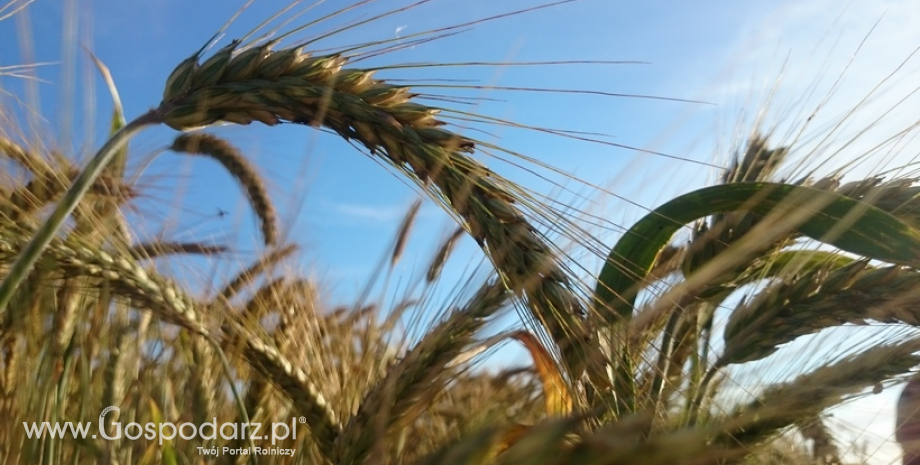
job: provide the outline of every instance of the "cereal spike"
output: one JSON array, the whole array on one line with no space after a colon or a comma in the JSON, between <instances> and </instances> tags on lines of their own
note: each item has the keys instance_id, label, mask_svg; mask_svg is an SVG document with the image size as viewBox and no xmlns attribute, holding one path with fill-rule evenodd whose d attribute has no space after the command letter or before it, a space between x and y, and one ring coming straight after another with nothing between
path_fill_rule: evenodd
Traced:
<instances>
[{"instance_id":1,"label":"cereal spike","mask_svg":"<svg viewBox=\"0 0 920 465\"><path fill-rule=\"evenodd\" d=\"M163 101L166 102L183 95L191 89L194 76L198 68L198 55L193 55L180 63L173 71L168 78L165 87Z\"/></svg>"}]
</instances>

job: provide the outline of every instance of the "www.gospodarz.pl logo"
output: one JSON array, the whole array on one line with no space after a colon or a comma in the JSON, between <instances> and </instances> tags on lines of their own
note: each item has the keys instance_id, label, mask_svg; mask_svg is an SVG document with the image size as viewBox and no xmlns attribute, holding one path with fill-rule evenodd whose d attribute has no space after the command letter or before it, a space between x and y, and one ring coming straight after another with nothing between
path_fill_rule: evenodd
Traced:
<instances>
[{"instance_id":1,"label":"www.gospodarz.pl logo","mask_svg":"<svg viewBox=\"0 0 920 465\"><path fill-rule=\"evenodd\" d=\"M297 424L306 422L305 417L291 418L290 424L283 422L272 423L264 428L262 423L217 423L216 416L212 421L197 425L188 422L177 425L171 422L142 424L133 422L124 425L114 420L107 429L105 417L112 412L121 413L117 406L109 406L102 410L99 416L98 434L90 434L91 423L77 423L67 422L63 424L44 422L38 424L23 422L28 438L41 438L46 432L52 438L63 438L68 437L85 439L89 437L94 439L100 436L107 440L118 440L123 439L136 440L142 437L148 440L157 439L160 445L177 437L187 440L195 439L214 440L219 436L225 440L245 439L254 440L271 439L271 444L275 445L277 441L297 437Z\"/></svg>"}]
</instances>

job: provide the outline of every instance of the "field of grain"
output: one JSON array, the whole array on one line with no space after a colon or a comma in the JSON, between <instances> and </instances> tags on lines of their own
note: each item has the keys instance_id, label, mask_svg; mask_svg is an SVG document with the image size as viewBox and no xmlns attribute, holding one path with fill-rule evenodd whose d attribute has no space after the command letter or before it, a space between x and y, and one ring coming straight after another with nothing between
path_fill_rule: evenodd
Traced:
<instances>
[{"instance_id":1,"label":"field of grain","mask_svg":"<svg viewBox=\"0 0 920 465\"><path fill-rule=\"evenodd\" d=\"M816 45L808 59L767 60L757 46L739 61L760 63L761 88L727 92L727 105L704 92L662 95L577 78L641 64L642 48L621 60L591 49L513 56L511 36L538 42L578 31L532 30L545 21L614 14L593 0L544 3L524 0L465 8L450 0L410 2L252 3L206 9L218 29L162 33L186 49L161 71L155 101L140 102L121 60L145 66L143 55L107 59L89 44L112 33L87 4L72 0L44 9L43 0L13 0L0 7L0 36L4 50L18 48L21 64L0 61L0 413L0 463L61 464L195 463L360 464L787 464L900 463L899 441L919 440L907 426L894 438L895 421L910 422L909 402L894 416L896 394L920 363L920 182L916 172L918 63L911 52L878 66L871 40L920 46L920 36L900 30L911 8L894 1L894 18L875 17L828 49ZM585 128L619 100L666 111L678 125L653 129L678 138L704 115L731 121L707 136L715 151L673 152L670 142L635 144L612 128ZM362 270L363 283L329 262L310 233L322 230L322 188L340 195L383 196L398 188L405 208L336 208L377 219L359 238L335 238ZM48 65L33 60L49 10L62 15L62 62ZM354 157L312 178L295 155L272 153L290 137L305 151ZM827 25L829 35L879 11L858 4ZM853 58L837 68L829 57L818 75L807 65L842 49ZM855 63L865 54L882 72L866 85ZM575 148L621 157L601 171ZM51 88L62 104L50 110L40 100ZM358 166L398 187L377 188ZM719 88L754 86L748 74ZM435 62L420 50L444 42ZM471 32L494 26L499 32L485 40ZM44 66L61 67L54 80L42 79ZM410 14L429 8L423 29ZM315 146L313 138L336 141L337 146ZM560 126L537 123L548 112ZM778 11L810 17L793 6Z\"/></svg>"}]
</instances>

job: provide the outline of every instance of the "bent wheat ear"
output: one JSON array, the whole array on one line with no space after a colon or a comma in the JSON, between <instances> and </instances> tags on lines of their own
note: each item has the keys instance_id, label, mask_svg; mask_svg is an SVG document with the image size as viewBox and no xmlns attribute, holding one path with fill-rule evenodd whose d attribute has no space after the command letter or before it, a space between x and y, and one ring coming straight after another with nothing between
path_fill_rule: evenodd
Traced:
<instances>
[{"instance_id":1,"label":"bent wheat ear","mask_svg":"<svg viewBox=\"0 0 920 465\"><path fill-rule=\"evenodd\" d=\"M915 354L920 348L920 340L913 338L901 343L876 346L831 365L822 366L789 382L769 388L757 399L721 421L719 428L723 431L715 438L716 443L744 446L754 445L803 418L816 415L826 408L836 405L866 388L908 372L920 362L920 356Z\"/></svg>"},{"instance_id":2,"label":"bent wheat ear","mask_svg":"<svg viewBox=\"0 0 920 465\"><path fill-rule=\"evenodd\" d=\"M257 171L239 151L239 150L227 142L213 135L201 133L181 135L175 139L170 149L176 152L183 153L205 155L219 162L239 183L243 188L254 211L261 223L261 228L265 244L269 246L273 245L277 242L278 236L277 216L275 208L269 197L264 183Z\"/></svg>"},{"instance_id":3,"label":"bent wheat ear","mask_svg":"<svg viewBox=\"0 0 920 465\"><path fill-rule=\"evenodd\" d=\"M867 320L920 326L920 315L917 311L920 303L920 273L908 268L888 267L868 270L865 260L828 272L827 268L810 271L799 278L778 283L763 291L754 299L733 311L726 326L724 355L717 361L716 366L759 360L778 350L778 346L789 342L800 336L817 332L828 327L849 323L864 324Z\"/></svg>"},{"instance_id":4,"label":"bent wheat ear","mask_svg":"<svg viewBox=\"0 0 920 465\"><path fill-rule=\"evenodd\" d=\"M155 273L144 270L133 259L115 256L101 250L55 240L49 245L47 261L52 268L70 270L77 275L102 277L107 279L120 294L138 303L139 308L148 309L165 321L183 327L194 333L208 337L209 333L198 315L195 302L171 282ZM0 231L0 256L15 256L23 246L22 241L4 231Z\"/></svg>"},{"instance_id":5,"label":"bent wheat ear","mask_svg":"<svg viewBox=\"0 0 920 465\"><path fill-rule=\"evenodd\" d=\"M575 372L583 371L586 359L583 351L594 350L586 341L589 337L582 318L586 313L573 284L551 247L528 221L515 203L519 200L511 183L492 174L486 167L467 155L476 149L473 140L441 128L445 123L435 118L440 109L412 102L409 91L373 78L371 71L341 68L347 60L339 55L312 57L298 54L298 49L270 52L269 45L253 48L234 57L225 66L226 72L212 85L202 85L213 79L194 76L203 72L197 65L197 54L183 61L171 75L157 113L167 125L179 130L208 126L219 121L246 124L256 121L271 125L288 122L327 127L346 139L358 140L369 150L408 175L462 219L467 230L485 250L509 286L529 307L535 319L545 327L562 350L568 366ZM276 73L275 61L290 64L273 79L265 79L269 66Z\"/></svg>"},{"instance_id":6,"label":"bent wheat ear","mask_svg":"<svg viewBox=\"0 0 920 465\"><path fill-rule=\"evenodd\" d=\"M224 346L241 347L244 358L275 384L281 391L291 399L299 412L307 418L306 422L321 452L327 457L332 457L333 443L342 430L334 411L329 405L319 387L315 385L301 369L294 365L276 349L261 342L256 336L230 325L224 327L225 333Z\"/></svg>"}]
</instances>

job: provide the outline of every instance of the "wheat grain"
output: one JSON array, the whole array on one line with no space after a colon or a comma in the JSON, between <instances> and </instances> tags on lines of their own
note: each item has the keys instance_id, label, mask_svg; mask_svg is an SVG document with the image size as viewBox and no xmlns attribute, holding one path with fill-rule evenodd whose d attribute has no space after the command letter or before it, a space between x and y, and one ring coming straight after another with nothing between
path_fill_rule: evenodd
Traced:
<instances>
[{"instance_id":1,"label":"wheat grain","mask_svg":"<svg viewBox=\"0 0 920 465\"><path fill-rule=\"evenodd\" d=\"M260 220L261 228L265 244L269 246L274 245L278 239L277 212L269 197L263 180L256 170L240 152L237 148L225 141L211 134L198 133L180 135L174 141L170 149L179 153L205 155L219 162L241 185L255 213Z\"/></svg>"}]
</instances>

